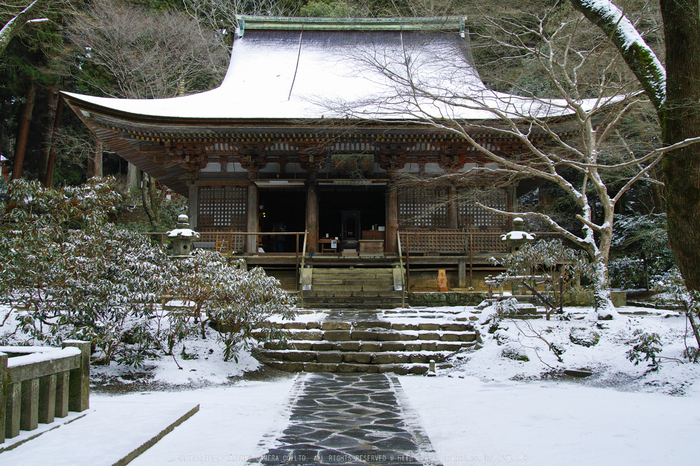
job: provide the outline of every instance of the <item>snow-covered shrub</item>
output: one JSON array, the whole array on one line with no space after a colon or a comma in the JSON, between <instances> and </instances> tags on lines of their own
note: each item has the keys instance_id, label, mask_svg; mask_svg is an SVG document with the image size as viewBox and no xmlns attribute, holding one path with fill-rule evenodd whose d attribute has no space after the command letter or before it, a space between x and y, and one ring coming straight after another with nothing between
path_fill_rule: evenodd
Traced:
<instances>
[{"instance_id":1,"label":"snow-covered shrub","mask_svg":"<svg viewBox=\"0 0 700 466\"><path fill-rule=\"evenodd\" d=\"M504 266L507 270L499 276L504 284L506 277L523 277L535 275L547 275L552 278L544 283L546 293L550 298L549 303L553 305L561 300L561 286L558 279L563 280L564 293L575 293L579 287L582 279L592 281L594 273L594 268L583 251L578 251L564 245L560 239L554 240L541 240L524 245L521 249L514 253L509 254L499 261L494 261L498 265ZM531 280L523 279L527 282L534 288L534 284ZM542 303L549 307L548 303Z\"/></svg>"},{"instance_id":2,"label":"snow-covered shrub","mask_svg":"<svg viewBox=\"0 0 700 466\"><path fill-rule=\"evenodd\" d=\"M508 359L525 362L529 362L530 361L529 357L523 347L517 344L510 343L504 346L501 352L501 356Z\"/></svg>"},{"instance_id":3,"label":"snow-covered shrub","mask_svg":"<svg viewBox=\"0 0 700 466\"><path fill-rule=\"evenodd\" d=\"M631 289L645 287L646 273L645 261L641 258L627 257L622 257L609 260L609 273L612 287L626 289Z\"/></svg>"},{"instance_id":4,"label":"snow-covered shrub","mask_svg":"<svg viewBox=\"0 0 700 466\"><path fill-rule=\"evenodd\" d=\"M260 270L246 271L215 253L201 253L180 261L173 261L162 248L136 232L120 229L107 221L121 198L112 188L113 180L93 180L85 186L46 190L39 184L20 180L9 183L0 228L0 302L22 310L17 315L23 332L35 341L58 346L65 339L83 339L93 342L93 359L101 363L117 362L137 366L147 358L162 352L171 354L175 343L190 336L209 319L231 329L219 333L227 359L235 356L236 346L250 336L253 328L278 311L286 318L293 315L291 298L278 287L278 282ZM162 311L161 301L166 294L196 302L198 312Z\"/></svg>"},{"instance_id":5,"label":"snow-covered shrub","mask_svg":"<svg viewBox=\"0 0 700 466\"><path fill-rule=\"evenodd\" d=\"M657 370L660 366L660 362L658 356L662 349L662 345L660 340L660 336L656 333L648 333L638 329L634 333L634 338L630 343L632 347L626 354L627 359L637 365L643 361L650 361L649 366L651 371Z\"/></svg>"},{"instance_id":6,"label":"snow-covered shrub","mask_svg":"<svg viewBox=\"0 0 700 466\"><path fill-rule=\"evenodd\" d=\"M569 337L570 341L575 344L586 347L590 347L594 346L599 343L600 339L600 335L599 333L587 328L573 328L570 330Z\"/></svg>"},{"instance_id":7,"label":"snow-covered shrub","mask_svg":"<svg viewBox=\"0 0 700 466\"><path fill-rule=\"evenodd\" d=\"M679 305L685 313L693 333L695 337L698 348L693 348L687 347L685 353L688 358L694 362L698 362L700 355L700 292L688 290L678 268L674 267L655 281L654 286L654 290L665 294L674 302Z\"/></svg>"},{"instance_id":8,"label":"snow-covered shrub","mask_svg":"<svg viewBox=\"0 0 700 466\"><path fill-rule=\"evenodd\" d=\"M151 246L146 238L133 232L119 230L106 220L119 201L119 195L112 189L113 180L93 180L87 185L56 190L44 188L38 184L19 180L8 184L8 198L4 215L5 224L0 246L0 266L3 279L0 289L0 301L12 305L20 302L25 309L18 317L24 332L38 341L56 346L66 339L82 339L91 341L96 352L96 359L103 362L114 360L135 365L158 349L157 339L150 327L163 286L163 278L172 268L164 252Z\"/></svg>"},{"instance_id":9,"label":"snow-covered shrub","mask_svg":"<svg viewBox=\"0 0 700 466\"><path fill-rule=\"evenodd\" d=\"M260 340L271 339L284 339L285 335L275 327L263 324L276 314L285 319L292 319L295 314L293 299L288 293L280 288L278 280L265 274L262 268L257 268L247 271L237 263L229 264L227 259L218 253L198 250L190 257L177 262L180 280L170 291L173 295L194 303L197 315L202 315L202 325L207 323L217 330L218 339L224 348L224 360L235 358L237 348L250 343L253 336Z\"/></svg>"}]
</instances>

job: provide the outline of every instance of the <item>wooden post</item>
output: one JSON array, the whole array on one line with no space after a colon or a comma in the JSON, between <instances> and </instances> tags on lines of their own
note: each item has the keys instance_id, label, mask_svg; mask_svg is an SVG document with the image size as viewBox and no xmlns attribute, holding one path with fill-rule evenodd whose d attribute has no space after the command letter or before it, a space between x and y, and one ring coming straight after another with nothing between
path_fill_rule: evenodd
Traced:
<instances>
[{"instance_id":1,"label":"wooden post","mask_svg":"<svg viewBox=\"0 0 700 466\"><path fill-rule=\"evenodd\" d=\"M449 228L454 229L459 229L458 222L459 218L458 209L457 188L453 185L450 185L448 189L448 216Z\"/></svg>"},{"instance_id":2,"label":"wooden post","mask_svg":"<svg viewBox=\"0 0 700 466\"><path fill-rule=\"evenodd\" d=\"M252 233L258 233L259 229L258 215L259 195L259 191L257 185L251 182L248 188L247 219L247 232ZM257 235L246 235L245 252L254 254L257 253Z\"/></svg>"},{"instance_id":3,"label":"wooden post","mask_svg":"<svg viewBox=\"0 0 700 466\"><path fill-rule=\"evenodd\" d=\"M73 340L69 341L65 341L62 346L63 348L70 347L75 347L81 350L81 367L70 371L69 390L69 410L80 412L89 408L89 394L90 390L89 383L90 365L91 343L80 341Z\"/></svg>"},{"instance_id":4,"label":"wooden post","mask_svg":"<svg viewBox=\"0 0 700 466\"><path fill-rule=\"evenodd\" d=\"M398 197L396 189L392 183L387 186L385 205L386 216L385 241L385 252L388 254L394 254L398 253L397 234L399 225L398 224Z\"/></svg>"},{"instance_id":5,"label":"wooden post","mask_svg":"<svg viewBox=\"0 0 700 466\"><path fill-rule=\"evenodd\" d=\"M198 220L198 197L199 187L195 185L189 186L188 207L188 214L189 218L190 228L196 229Z\"/></svg>"},{"instance_id":6,"label":"wooden post","mask_svg":"<svg viewBox=\"0 0 700 466\"><path fill-rule=\"evenodd\" d=\"M466 258L461 256L458 260L458 287L463 289L467 287L466 272Z\"/></svg>"},{"instance_id":7,"label":"wooden post","mask_svg":"<svg viewBox=\"0 0 700 466\"><path fill-rule=\"evenodd\" d=\"M314 181L310 181L307 186L306 219L306 230L308 233L308 239L307 252L312 253L316 253L318 248L319 233L318 232L318 200L317 187Z\"/></svg>"}]
</instances>

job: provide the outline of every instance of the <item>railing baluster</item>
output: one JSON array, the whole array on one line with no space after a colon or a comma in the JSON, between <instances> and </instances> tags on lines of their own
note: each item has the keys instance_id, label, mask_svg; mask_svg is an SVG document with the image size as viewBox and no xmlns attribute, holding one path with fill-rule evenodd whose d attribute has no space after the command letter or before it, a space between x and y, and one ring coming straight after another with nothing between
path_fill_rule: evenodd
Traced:
<instances>
[{"instance_id":1,"label":"railing baluster","mask_svg":"<svg viewBox=\"0 0 700 466\"><path fill-rule=\"evenodd\" d=\"M69 406L69 390L70 372L67 371L57 374L56 392L55 417L62 418L68 416Z\"/></svg>"},{"instance_id":2,"label":"railing baluster","mask_svg":"<svg viewBox=\"0 0 700 466\"><path fill-rule=\"evenodd\" d=\"M38 422L46 424L53 422L55 417L56 405L56 398L57 374L50 374L39 379L39 403Z\"/></svg>"},{"instance_id":3,"label":"railing baluster","mask_svg":"<svg viewBox=\"0 0 700 466\"><path fill-rule=\"evenodd\" d=\"M29 431L38 428L39 396L39 379L33 378L35 379L25 380L21 382L21 400L20 423L20 429Z\"/></svg>"},{"instance_id":4,"label":"railing baluster","mask_svg":"<svg viewBox=\"0 0 700 466\"><path fill-rule=\"evenodd\" d=\"M6 411L5 438L13 438L19 435L20 428L21 406L21 383L11 383L8 387L6 395L6 401L5 405Z\"/></svg>"}]
</instances>

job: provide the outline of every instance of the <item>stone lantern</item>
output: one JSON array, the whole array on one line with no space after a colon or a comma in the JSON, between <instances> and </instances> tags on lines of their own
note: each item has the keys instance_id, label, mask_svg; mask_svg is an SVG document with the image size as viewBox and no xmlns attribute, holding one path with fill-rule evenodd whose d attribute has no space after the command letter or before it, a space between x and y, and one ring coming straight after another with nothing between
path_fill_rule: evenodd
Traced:
<instances>
[{"instance_id":1,"label":"stone lantern","mask_svg":"<svg viewBox=\"0 0 700 466\"><path fill-rule=\"evenodd\" d=\"M173 247L173 256L176 257L189 255L193 249L193 241L199 238L199 233L191 229L189 223L189 219L187 215L183 214L178 216L177 228L166 233Z\"/></svg>"},{"instance_id":2,"label":"stone lantern","mask_svg":"<svg viewBox=\"0 0 700 466\"><path fill-rule=\"evenodd\" d=\"M513 230L501 236L501 240L505 241L511 253L517 252L524 244L529 243L535 240L535 235L524 231L524 220L518 217L513 219Z\"/></svg>"}]
</instances>

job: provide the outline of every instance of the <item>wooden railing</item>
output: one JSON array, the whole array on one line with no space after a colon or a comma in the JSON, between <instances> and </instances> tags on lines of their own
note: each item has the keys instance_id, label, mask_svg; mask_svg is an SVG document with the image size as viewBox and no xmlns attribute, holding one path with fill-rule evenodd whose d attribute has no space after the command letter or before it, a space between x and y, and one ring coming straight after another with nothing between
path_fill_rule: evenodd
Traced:
<instances>
[{"instance_id":1,"label":"wooden railing","mask_svg":"<svg viewBox=\"0 0 700 466\"><path fill-rule=\"evenodd\" d=\"M0 406L5 408L4 416L0 416L0 443L4 442L5 438L13 438L19 435L20 430L30 431L37 428L39 423L52 423L56 417L66 417L69 411L86 411L89 406L90 342L74 341L64 341L63 348L18 346L10 347L0 347Z\"/></svg>"},{"instance_id":2,"label":"wooden railing","mask_svg":"<svg viewBox=\"0 0 700 466\"><path fill-rule=\"evenodd\" d=\"M216 231L203 229L198 231L200 237L194 241L196 247L216 250L223 253L233 252L234 253L243 253L245 250L245 239L249 236L256 236L256 243L259 247L264 244L263 238L271 238L275 236L294 236L295 238L293 250L283 252L287 254L301 252L301 245L306 232L254 232L232 231ZM167 232L145 232L141 234L153 237L163 245L167 237ZM268 248L259 253L273 253L272 248Z\"/></svg>"},{"instance_id":3,"label":"wooden railing","mask_svg":"<svg viewBox=\"0 0 700 466\"><path fill-rule=\"evenodd\" d=\"M410 272L411 254L454 256L464 258L469 267L469 283L473 283L473 273L475 256L506 255L509 251L508 246L500 237L507 231L466 231L451 229L440 229L436 230L398 230L399 255L405 260L407 287L410 282ZM561 237L558 232L533 232L536 238Z\"/></svg>"}]
</instances>

